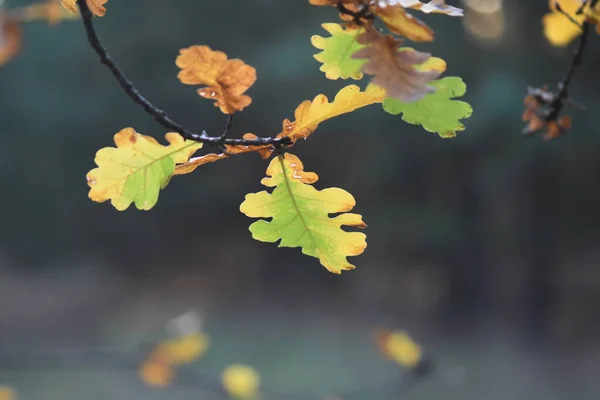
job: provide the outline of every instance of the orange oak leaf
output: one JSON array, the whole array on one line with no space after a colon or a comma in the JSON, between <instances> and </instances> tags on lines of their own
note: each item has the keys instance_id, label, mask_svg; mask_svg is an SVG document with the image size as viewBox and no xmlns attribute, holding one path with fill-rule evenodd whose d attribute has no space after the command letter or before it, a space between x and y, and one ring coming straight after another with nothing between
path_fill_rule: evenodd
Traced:
<instances>
[{"instance_id":1,"label":"orange oak leaf","mask_svg":"<svg viewBox=\"0 0 600 400\"><path fill-rule=\"evenodd\" d=\"M19 23L0 14L0 65L4 64L9 61L18 54L21 48L22 36L22 31Z\"/></svg>"},{"instance_id":2,"label":"orange oak leaf","mask_svg":"<svg viewBox=\"0 0 600 400\"><path fill-rule=\"evenodd\" d=\"M385 2L379 2L370 7L371 12L377 15L388 28L391 32L407 38L415 42L432 42L435 38L435 32L424 23L407 12L405 8L399 5L393 6L382 4Z\"/></svg>"},{"instance_id":3,"label":"orange oak leaf","mask_svg":"<svg viewBox=\"0 0 600 400\"><path fill-rule=\"evenodd\" d=\"M438 78L442 72L434 69L420 70L415 66L427 62L430 58L430 54L417 51L399 51L401 42L389 35L383 36L374 29L368 29L358 39L359 43L369 45L353 54L353 58L365 59L369 60L363 67L363 73L374 75L372 83L381 87L387 92L387 97L395 98L404 102L414 102L419 100L427 94L436 91L427 84Z\"/></svg>"},{"instance_id":4,"label":"orange oak leaf","mask_svg":"<svg viewBox=\"0 0 600 400\"><path fill-rule=\"evenodd\" d=\"M45 0L47 1L32 4L24 7L21 11L23 20L28 22L32 21L45 20L51 25L55 25L66 19L74 19L79 17L75 14L67 11L55 0Z\"/></svg>"},{"instance_id":5,"label":"orange oak leaf","mask_svg":"<svg viewBox=\"0 0 600 400\"><path fill-rule=\"evenodd\" d=\"M231 114L240 111L252 103L252 99L244 93L256 82L256 70L239 59L228 60L227 56L224 52L214 51L208 46L193 46L181 50L176 60L176 64L181 70L178 77L182 83L189 85L205 85L207 86L198 90L198 94L202 97L215 100L215 106L219 107L224 114Z\"/></svg>"},{"instance_id":6,"label":"orange oak leaf","mask_svg":"<svg viewBox=\"0 0 600 400\"><path fill-rule=\"evenodd\" d=\"M109 0L87 0L88 7L92 13L97 16L104 16L106 12L106 8L104 6ZM77 0L60 0L60 1L64 8L73 13L78 12Z\"/></svg>"},{"instance_id":7,"label":"orange oak leaf","mask_svg":"<svg viewBox=\"0 0 600 400\"><path fill-rule=\"evenodd\" d=\"M572 121L570 116L564 115L555 120L548 120L544 118L544 104L539 98L530 94L525 97L523 102L526 108L522 116L522 121L529 123L525 129L525 134L532 134L544 128L546 128L545 140L551 140L563 135L569 130L571 129Z\"/></svg>"}]
</instances>

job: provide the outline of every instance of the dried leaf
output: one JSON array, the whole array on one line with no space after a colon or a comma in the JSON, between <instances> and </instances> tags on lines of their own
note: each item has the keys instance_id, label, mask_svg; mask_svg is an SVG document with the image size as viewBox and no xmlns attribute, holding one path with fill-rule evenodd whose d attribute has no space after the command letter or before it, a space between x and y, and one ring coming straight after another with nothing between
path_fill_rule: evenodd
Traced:
<instances>
[{"instance_id":1,"label":"dried leaf","mask_svg":"<svg viewBox=\"0 0 600 400\"><path fill-rule=\"evenodd\" d=\"M421 71L414 66L427 62L431 54L414 51L399 51L400 42L390 36L383 36L373 29L369 29L359 37L359 42L369 46L353 54L353 58L363 58L369 60L363 67L363 72L374 76L372 83L383 88L386 92L388 97L397 99L404 102L412 102L420 100L427 94L436 91L427 84L440 76L441 72L434 70Z\"/></svg>"},{"instance_id":2,"label":"dried leaf","mask_svg":"<svg viewBox=\"0 0 600 400\"><path fill-rule=\"evenodd\" d=\"M164 147L151 137L140 134L131 128L125 128L114 136L116 148L109 147L99 150L96 155L95 161L98 166L87 174L87 181L90 188L89 196L93 201L102 202L109 200L116 209L121 211L127 209L131 203L135 203L136 207L141 210L149 210L157 203L160 190L166 187L175 171L175 165L187 162L192 154L197 150L202 147L201 143L185 140L178 133L169 133L165 135L169 145Z\"/></svg>"},{"instance_id":3,"label":"dried leaf","mask_svg":"<svg viewBox=\"0 0 600 400\"><path fill-rule=\"evenodd\" d=\"M88 6L93 15L100 16L104 16L106 12L106 8L104 6L109 0L87 0ZM73 13L77 13L78 11L77 0L59 0L65 9Z\"/></svg>"},{"instance_id":4,"label":"dried leaf","mask_svg":"<svg viewBox=\"0 0 600 400\"><path fill-rule=\"evenodd\" d=\"M318 180L318 176L314 173L304 171L302 162L295 156L287 152L272 160L267 170L267 177L260 182L266 186L275 188L271 194L266 191L247 195L240 207L241 212L252 218L271 218L270 222L263 220L257 221L249 227L255 240L273 243L279 241L279 247L301 247L304 254L319 258L322 265L332 272L337 274L355 267L346 260L348 256L360 255L366 247L366 237L363 233L343 231L342 226L361 228L366 227L360 215L346 212L351 210L356 205L352 195L340 188L330 188L319 191L310 185ZM332 218L328 216L333 213L342 213Z\"/></svg>"},{"instance_id":5,"label":"dried leaf","mask_svg":"<svg viewBox=\"0 0 600 400\"><path fill-rule=\"evenodd\" d=\"M218 51L213 51L209 46L193 46L181 50L176 60L177 65L181 70L178 77L182 83L190 85L208 85L198 90L198 94L202 97L215 100L215 106L219 107L224 114L231 114L240 111L252 103L252 99L244 93L256 82L256 70L239 59L229 60L225 53Z\"/></svg>"},{"instance_id":6,"label":"dried leaf","mask_svg":"<svg viewBox=\"0 0 600 400\"><path fill-rule=\"evenodd\" d=\"M0 65L5 64L13 58L20 52L22 40L22 32L20 24L17 22L7 18L0 14Z\"/></svg>"},{"instance_id":7,"label":"dried leaf","mask_svg":"<svg viewBox=\"0 0 600 400\"><path fill-rule=\"evenodd\" d=\"M169 386L175 375L175 369L172 365L152 359L149 359L141 364L138 370L138 374L141 380L147 385L152 388L165 388Z\"/></svg>"},{"instance_id":8,"label":"dried leaf","mask_svg":"<svg viewBox=\"0 0 600 400\"><path fill-rule=\"evenodd\" d=\"M43 2L36 3L23 7L22 11L23 17L23 21L30 21L45 20L51 25L55 25L64 20L71 20L79 18L77 14L69 12L55 0L47 0Z\"/></svg>"},{"instance_id":9,"label":"dried leaf","mask_svg":"<svg viewBox=\"0 0 600 400\"><path fill-rule=\"evenodd\" d=\"M6 386L0 385L0 400L17 400L17 395L16 391L12 388L8 386Z\"/></svg>"}]
</instances>

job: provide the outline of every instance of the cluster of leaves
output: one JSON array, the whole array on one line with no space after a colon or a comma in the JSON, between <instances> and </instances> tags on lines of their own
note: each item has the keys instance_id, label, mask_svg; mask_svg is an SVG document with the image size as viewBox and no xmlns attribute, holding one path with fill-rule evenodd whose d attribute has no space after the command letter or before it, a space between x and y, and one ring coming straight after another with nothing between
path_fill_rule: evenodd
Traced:
<instances>
[{"instance_id":1,"label":"cluster of leaves","mask_svg":"<svg viewBox=\"0 0 600 400\"><path fill-rule=\"evenodd\" d=\"M419 1L310 0L311 5L334 6L342 11L342 24L332 23L322 25L332 36L328 38L312 37L313 45L322 51L314 57L323 63L322 69L330 79L361 79L365 73L374 77L364 91L354 84L342 88L331 102L323 93L303 102L296 108L293 119L284 119L282 130L274 137L278 144L246 145L258 136L251 133L244 134L241 144L230 144L225 140L235 113L243 110L253 102L246 92L256 82L256 70L242 61L205 46L193 46L181 50L175 62L180 69L178 77L183 84L197 86L198 95L214 102L221 112L228 115L228 127L217 143L223 152L193 156L202 148L207 134L193 136L172 132L166 134L167 146L130 128L123 129L114 136L115 147L103 148L96 153L95 161L98 167L88 173L89 197L96 202L110 201L117 210L125 210L133 203L138 209L149 210L157 203L160 190L164 189L173 176L191 173L199 166L244 153L256 152L265 160L276 154L269 164L262 184L272 190L247 195L239 210L248 216L261 219L250 226L253 238L266 242L279 242L279 247L300 247L303 253L317 258L330 271L336 273L355 268L346 257L360 255L366 247L366 235L346 228L366 228L361 216L350 212L356 203L352 195L341 188L316 189L313 185L318 179L317 174L305 171L303 164L296 155L285 152L300 139L306 139L314 133L322 122L372 104L383 104L383 109L392 114L402 114L406 122L423 125L426 130L437 133L442 137L451 137L464 128L459 119L471 116L471 107L466 103L451 98L465 94L465 86L460 78L453 77L438 79L447 67L443 60L401 45L405 39L417 42L433 41L434 31L409 13L409 9L455 16L462 15L462 10L446 5L444 1L434 0L426 4ZM97 16L105 15L104 0L87 0L87 9ZM384 36L374 24L380 20L392 33ZM65 7L72 11L83 2L62 0Z\"/></svg>"},{"instance_id":2,"label":"cluster of leaves","mask_svg":"<svg viewBox=\"0 0 600 400\"><path fill-rule=\"evenodd\" d=\"M209 338L202 328L202 321L196 313L189 312L171 319L167 324L168 336L153 343L147 351L130 353L114 352L103 353L103 357L99 358L96 352L88 361L93 368L100 359L102 368L137 368L139 379L150 388L159 390L178 385L187 386L238 400L255 400L269 398L299 398L299 394L287 393L262 386L261 372L251 366L235 362L228 365L222 370L219 379L211 374L198 372L193 366L209 351ZM431 361L426 358L420 345L413 340L407 332L382 330L374 333L375 344L381 354L401 367L413 378L425 378L431 370ZM366 389L370 392L380 388L384 390L386 385L392 385L398 391L398 376L388 382L383 382L379 388L375 387L371 384L363 387L348 388L339 392L338 399L352 397L359 392L361 396ZM53 368L63 366L72 370L74 359L79 365L86 360L85 352L75 358L71 351L65 359L53 358ZM6 385L0 385L0 400L17 400L17 393L15 389ZM300 396L307 399L323 399L317 394Z\"/></svg>"},{"instance_id":3,"label":"cluster of leaves","mask_svg":"<svg viewBox=\"0 0 600 400\"><path fill-rule=\"evenodd\" d=\"M207 349L208 339L205 334L197 330L174 337L159 343L141 365L139 371L139 376L148 386L159 389L167 387L173 383L176 377L177 370L180 366L191 363L200 359ZM406 331L378 331L375 336L375 342L381 354L411 372L420 374L427 373L430 367L424 356L421 346L413 340ZM228 366L221 372L221 386L232 399L249 400L264 398L264 394L270 393L270 389L265 389L261 394L261 375L255 368L242 364L236 363ZM284 397L281 393L277 393L279 398Z\"/></svg>"},{"instance_id":4,"label":"cluster of leaves","mask_svg":"<svg viewBox=\"0 0 600 400\"><path fill-rule=\"evenodd\" d=\"M159 342L140 365L139 370L139 378L150 387L158 389L163 389L175 383L179 367L198 361L208 350L209 338L200 328L197 316L191 312L171 320L169 326L172 337ZM381 354L409 371L420 373L425 372L428 366L421 347L404 331L389 331L385 330L376 332L375 337L376 344ZM235 363L226 367L221 374L221 387L232 399L247 400L263 398L261 391L261 374L251 366ZM280 392L277 397L283 397ZM264 391L270 393L269 388Z\"/></svg>"},{"instance_id":5,"label":"cluster of leaves","mask_svg":"<svg viewBox=\"0 0 600 400\"><path fill-rule=\"evenodd\" d=\"M8 9L4 9L0 3L0 66L13 59L20 52L22 44L22 24L37 21L45 21L50 25L55 25L66 19L73 19L73 14L66 12L57 0L46 0L26 6Z\"/></svg>"},{"instance_id":6,"label":"cluster of leaves","mask_svg":"<svg viewBox=\"0 0 600 400\"><path fill-rule=\"evenodd\" d=\"M528 135L546 129L545 139L550 140L565 134L571 127L572 121L569 115L561 115L564 105L578 105L571 99L568 89L576 67L581 64L584 51L587 43L590 27L594 26L596 33L600 34L600 2L596 0L549 0L550 13L543 16L544 33L546 37L553 46L560 47L566 46L579 37L579 43L574 53L565 77L558 83L556 91L551 91L547 85L540 88L529 88L524 101L525 109L522 118L527 124L523 133Z\"/></svg>"}]
</instances>

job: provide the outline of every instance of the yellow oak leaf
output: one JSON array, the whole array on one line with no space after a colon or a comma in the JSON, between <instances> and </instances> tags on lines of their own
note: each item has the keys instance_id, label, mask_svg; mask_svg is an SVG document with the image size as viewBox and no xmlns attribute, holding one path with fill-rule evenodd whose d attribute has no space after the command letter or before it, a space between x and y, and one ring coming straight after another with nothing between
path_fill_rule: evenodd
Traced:
<instances>
[{"instance_id":1,"label":"yellow oak leaf","mask_svg":"<svg viewBox=\"0 0 600 400\"><path fill-rule=\"evenodd\" d=\"M313 133L318 127L320 123L338 116L344 114L352 112L358 109L369 105L383 102L386 96L385 91L378 87L374 86L368 86L363 92L357 85L350 85L341 89L337 94L331 103L325 95L320 94L311 101L307 100L300 104L295 111L295 119L293 122L287 119L283 123L283 130L277 137L290 137L295 141L299 139L305 139Z\"/></svg>"},{"instance_id":2,"label":"yellow oak leaf","mask_svg":"<svg viewBox=\"0 0 600 400\"><path fill-rule=\"evenodd\" d=\"M176 60L176 64L181 70L178 77L182 83L189 85L204 85L208 86L198 90L198 94L202 97L215 100L215 106L219 107L224 114L231 114L240 111L252 103L252 99L244 93L256 82L256 70L239 59L228 60L226 53L214 51L208 46L193 46L181 50Z\"/></svg>"},{"instance_id":3,"label":"yellow oak leaf","mask_svg":"<svg viewBox=\"0 0 600 400\"><path fill-rule=\"evenodd\" d=\"M4 15L0 14L0 65L5 64L13 58L20 52L22 41L22 30L20 24Z\"/></svg>"},{"instance_id":4,"label":"yellow oak leaf","mask_svg":"<svg viewBox=\"0 0 600 400\"><path fill-rule=\"evenodd\" d=\"M577 14L577 10L583 5L583 0L549 0L549 6L552 12L548 13L542 17L542 21L544 28L544 33L549 42L554 46L559 47L565 47L581 34L582 30L580 26L578 26L565 15L557 10L556 3L560 4L560 8L566 13L575 21L581 25L585 19L585 14Z\"/></svg>"},{"instance_id":5,"label":"yellow oak leaf","mask_svg":"<svg viewBox=\"0 0 600 400\"><path fill-rule=\"evenodd\" d=\"M98 166L87 174L87 181L90 188L89 196L93 201L102 202L109 200L116 209L121 211L127 209L132 202L139 210L149 210L157 203L160 190L166 187L175 171L175 165L187 162L193 153L202 147L202 143L186 140L177 133L167 133L165 136L170 145L164 146L157 142L154 138L137 133L133 128L124 128L113 137L117 148L110 147L104 148L96 153L95 161Z\"/></svg>"},{"instance_id":6,"label":"yellow oak leaf","mask_svg":"<svg viewBox=\"0 0 600 400\"><path fill-rule=\"evenodd\" d=\"M422 348L404 331L399 331L393 332L387 331L383 331L377 333L376 340L377 344L381 352L390 359L407 368L412 368L418 365L422 359Z\"/></svg>"},{"instance_id":7,"label":"yellow oak leaf","mask_svg":"<svg viewBox=\"0 0 600 400\"><path fill-rule=\"evenodd\" d=\"M349 270L356 267L347 261L347 257L362 254L367 245L364 233L344 231L341 226L360 228L367 227L360 215L346 212L352 210L356 203L354 198L351 194L340 188L329 188L319 191L311 185L319 179L315 173L305 171L302 162L294 155L286 153L273 159L267 169L267 177L260 182L265 186L275 188L270 194L266 191L246 195L245 200L240 207L240 211L251 218L268 218L269 222L263 219L253 223L250 227L253 238L260 241L273 243L279 241L279 247L301 247L303 254L318 258L323 266L331 272L339 274L344 270ZM339 214L331 219L330 214Z\"/></svg>"},{"instance_id":8,"label":"yellow oak leaf","mask_svg":"<svg viewBox=\"0 0 600 400\"><path fill-rule=\"evenodd\" d=\"M259 373L254 368L240 364L235 364L227 367L222 374L222 384L226 391L232 398L241 400L257 398L261 379Z\"/></svg>"},{"instance_id":9,"label":"yellow oak leaf","mask_svg":"<svg viewBox=\"0 0 600 400\"><path fill-rule=\"evenodd\" d=\"M429 60L430 54L417 51L398 51L401 43L390 35L385 36L373 29L368 29L358 39L360 43L369 45L354 54L354 58L363 58L369 60L363 67L363 72L374 76L371 82L385 89L388 97L397 99L404 102L414 102L419 100L427 94L435 92L435 89L427 85L439 77L441 72L434 69L420 70L417 66Z\"/></svg>"},{"instance_id":10,"label":"yellow oak leaf","mask_svg":"<svg viewBox=\"0 0 600 400\"><path fill-rule=\"evenodd\" d=\"M104 16L106 12L106 8L104 6L109 0L87 0L88 7L92 13L97 16ZM78 13L77 0L59 0L65 9L73 13Z\"/></svg>"}]
</instances>

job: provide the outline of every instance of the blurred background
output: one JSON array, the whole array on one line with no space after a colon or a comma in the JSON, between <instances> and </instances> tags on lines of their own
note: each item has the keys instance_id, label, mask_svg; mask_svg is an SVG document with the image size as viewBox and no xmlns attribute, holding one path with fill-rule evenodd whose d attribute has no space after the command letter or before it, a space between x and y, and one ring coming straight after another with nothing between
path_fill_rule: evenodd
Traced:
<instances>
[{"instance_id":1,"label":"blurred background","mask_svg":"<svg viewBox=\"0 0 600 400\"><path fill-rule=\"evenodd\" d=\"M207 355L191 367L217 377L225 364L246 362L261 371L265 385L300 396L334 394L356 387L375 385L362 399L412 398L417 399L600 399L600 184L600 125L594 111L600 108L598 71L600 39L594 35L572 86L572 96L588 110L569 109L574 127L566 136L547 143L539 136L522 138L522 101L528 85L556 84L570 61L570 48L554 49L544 39L540 19L548 9L547 1L454 0L448 3L465 8L465 18L419 15L438 33L436 42L417 46L448 61L447 76L461 76L469 86L465 98L475 110L456 139L443 139L372 106L323 124L311 139L293 148L308 170L319 173L318 189L338 185L353 194L368 226L366 253L351 260L358 267L337 277L299 251L254 241L247 229L252 221L237 211L246 193L260 191L266 163L252 154L205 166L189 176L174 178L153 210L117 212L108 204L95 204L87 198L86 174L98 149L112 145L112 136L125 126L162 140L165 131L126 96L89 47L80 21L68 21L55 26L39 23L25 25L22 54L0 68L0 187L0 383L16 387L22 399L212 398L176 384L161 392L143 388L133 371L82 363L75 367L2 362L2 354L23 355L48 351L74 355L98 348L134 353L145 343L165 337L165 322L189 310L199 311L212 342ZM232 134L275 135L300 102L323 92L331 98L347 82L326 80L312 56L319 51L309 44L312 34L327 35L319 24L338 21L334 8L312 7L305 0L203 1L130 0L109 2L107 16L95 21L100 35L119 65L149 99L187 127L219 135L226 117L178 80L174 61L180 48L203 43L257 67L259 81L249 91L254 104L236 117ZM398 367L378 355L372 334L380 327L408 330L437 364L433 373L406 393L380 393L377 384L398 373ZM31 3L24 0L7 0L8 8Z\"/></svg>"}]
</instances>

